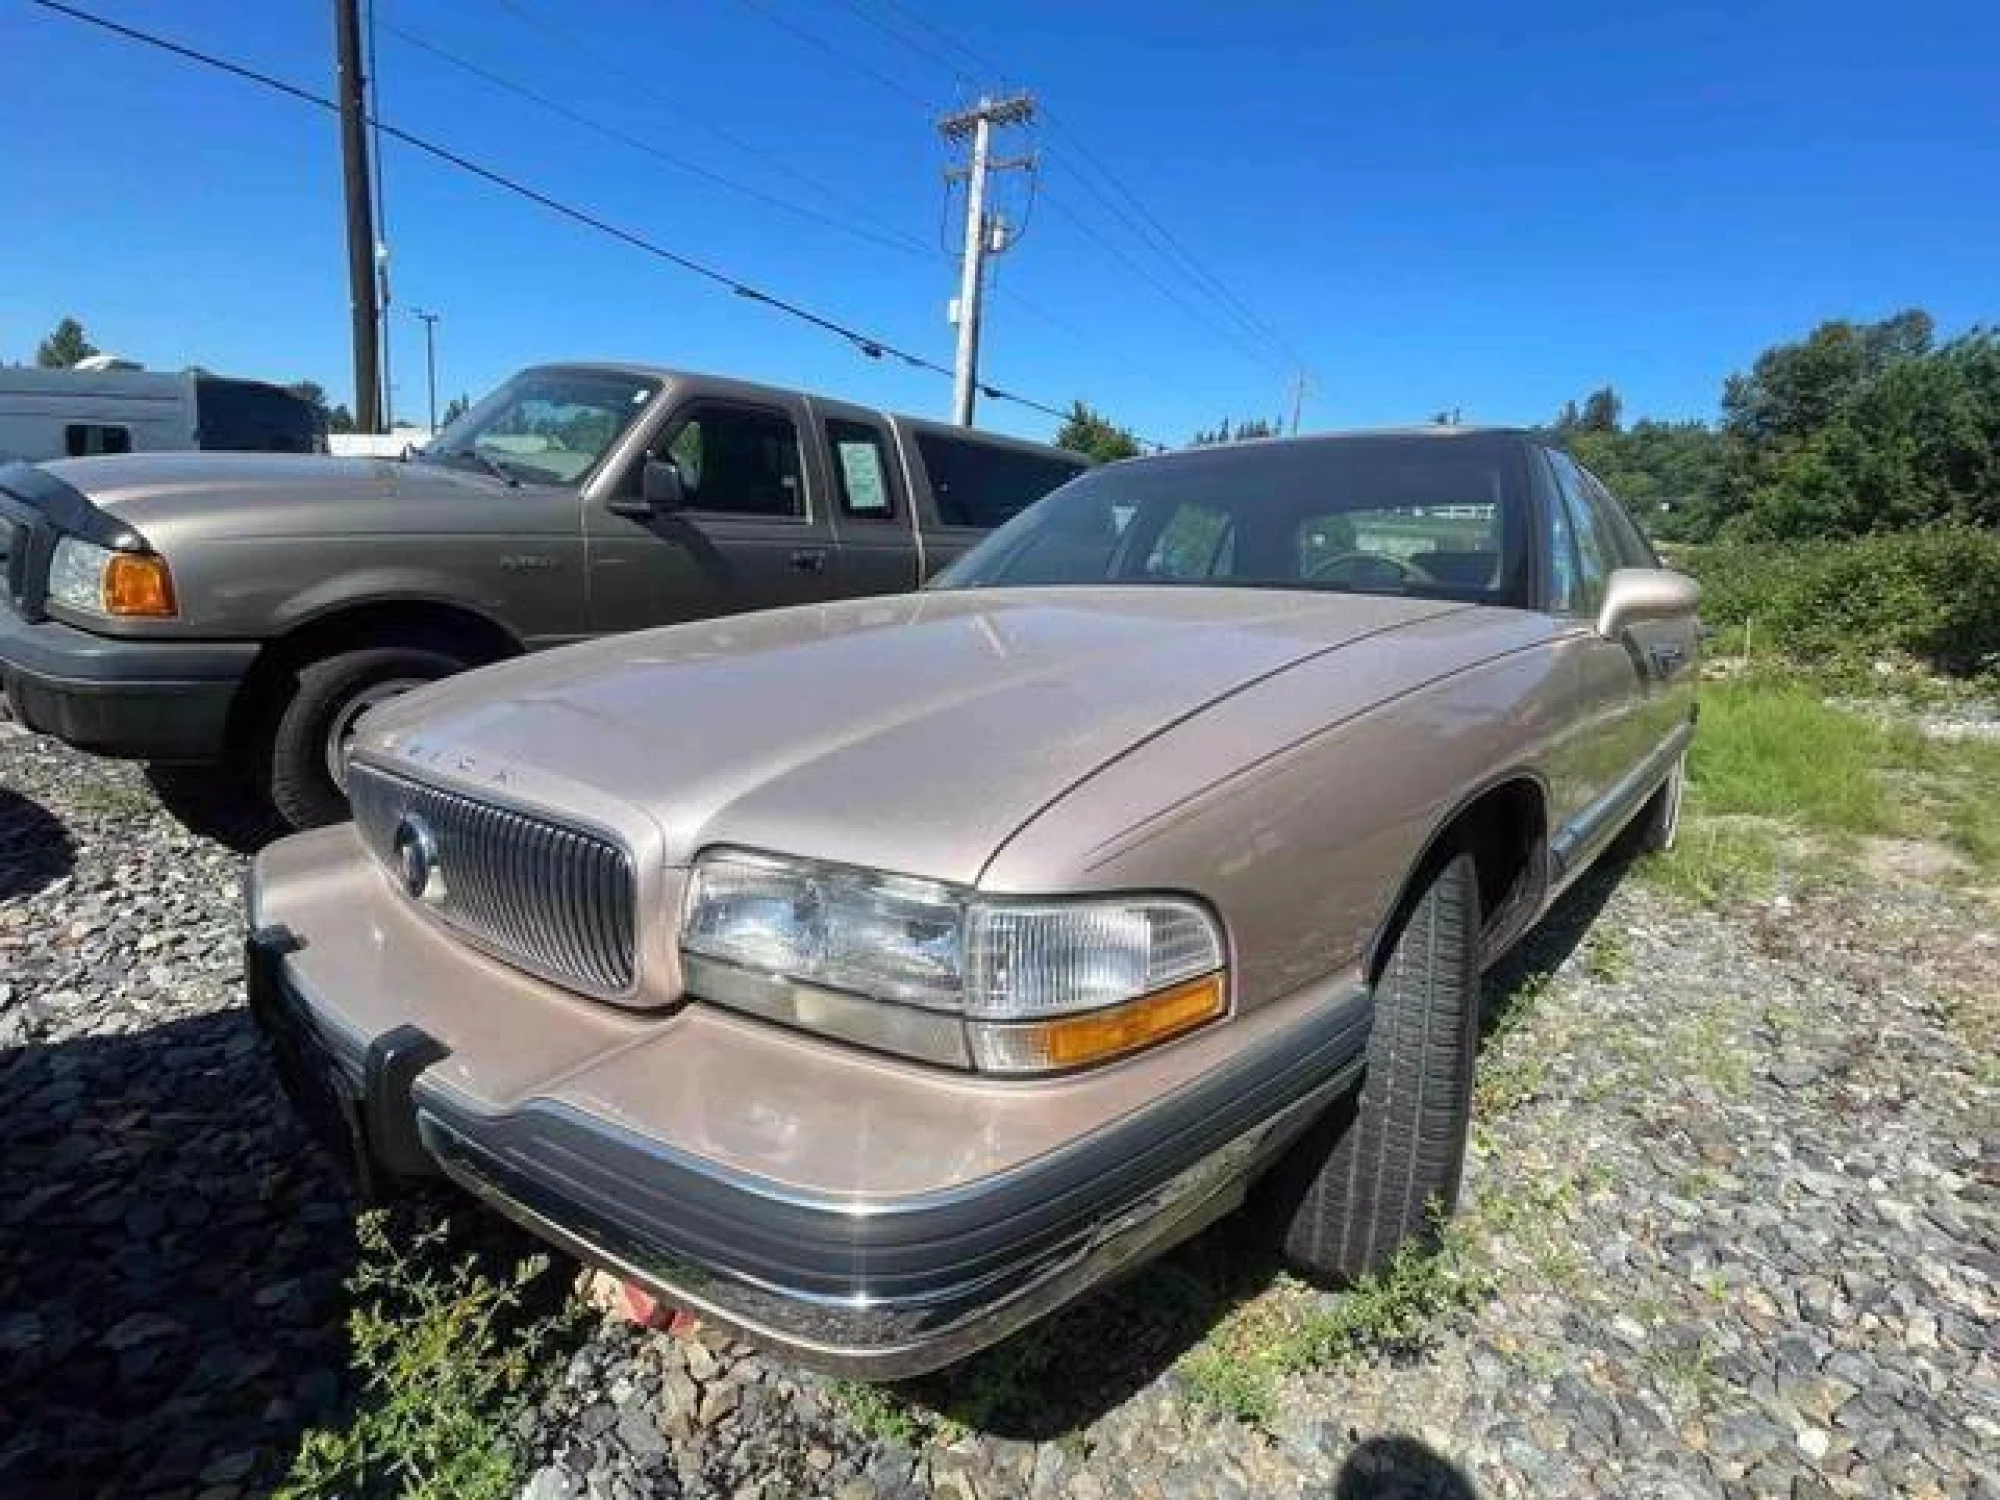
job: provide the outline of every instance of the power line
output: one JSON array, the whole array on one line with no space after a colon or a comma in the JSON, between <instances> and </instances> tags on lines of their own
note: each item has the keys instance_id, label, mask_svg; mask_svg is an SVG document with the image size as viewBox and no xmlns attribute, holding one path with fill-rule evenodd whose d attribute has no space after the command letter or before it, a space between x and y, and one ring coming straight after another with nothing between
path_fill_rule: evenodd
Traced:
<instances>
[{"instance_id":1,"label":"power line","mask_svg":"<svg viewBox=\"0 0 2000 1500\"><path fill-rule=\"evenodd\" d=\"M1203 266L1058 114L1043 107L1044 119L1085 165L1092 169L1129 209L1080 171L1074 179L1155 254L1161 256L1255 340L1272 347L1288 370L1304 363L1289 342L1245 303L1230 286ZM843 0L849 10L916 53L940 64L962 83L970 82L966 71L940 49L949 48L994 78L1004 77L1007 71L902 0L877 0L881 5L941 44L935 47L887 24L855 0Z\"/></svg>"},{"instance_id":2,"label":"power line","mask_svg":"<svg viewBox=\"0 0 2000 1500\"><path fill-rule=\"evenodd\" d=\"M1146 266L1114 242L1104 237L1083 217L1044 186L1039 192L1047 206L1129 270L1152 286L1157 292L1240 354L1258 363L1271 364L1270 356L1246 342L1243 335L1214 319L1205 311L1188 300Z\"/></svg>"},{"instance_id":3,"label":"power line","mask_svg":"<svg viewBox=\"0 0 2000 1500\"><path fill-rule=\"evenodd\" d=\"M766 21L877 82L881 86L899 95L927 113L932 112L933 104L902 83L828 42L822 37L790 20L760 0L738 0L744 7L763 17Z\"/></svg>"},{"instance_id":4,"label":"power line","mask_svg":"<svg viewBox=\"0 0 2000 1500\"><path fill-rule=\"evenodd\" d=\"M523 24L558 42L590 63L596 72L616 79L670 113L693 124L735 150L755 158L780 175L863 219L879 212L878 204L867 204L833 189L822 176L799 170L781 156L715 123L707 111L692 109L642 75L623 67L603 50L572 35L517 0L493 0ZM917 236L890 234L905 241L928 256L930 252Z\"/></svg>"},{"instance_id":5,"label":"power line","mask_svg":"<svg viewBox=\"0 0 2000 1500\"><path fill-rule=\"evenodd\" d=\"M554 115L657 160L670 167L757 202L891 250L929 260L936 257L915 237L901 238L853 224L797 202L759 189L666 151L645 140L577 111L565 104L468 59L385 19L380 22L381 29L412 47L495 88L521 98Z\"/></svg>"},{"instance_id":6,"label":"power line","mask_svg":"<svg viewBox=\"0 0 2000 1500\"><path fill-rule=\"evenodd\" d=\"M911 367L950 377L951 368L735 277L726 272L560 200L444 146L388 122L372 118L367 122L387 137L567 219L597 231L738 295L839 337L870 358L889 357ZM28 0L37 7L267 89L327 112L338 113L336 102L276 76L58 0ZM1067 418L1067 411L1013 391L982 382L978 390L988 398L1019 405L1059 419Z\"/></svg>"}]
</instances>

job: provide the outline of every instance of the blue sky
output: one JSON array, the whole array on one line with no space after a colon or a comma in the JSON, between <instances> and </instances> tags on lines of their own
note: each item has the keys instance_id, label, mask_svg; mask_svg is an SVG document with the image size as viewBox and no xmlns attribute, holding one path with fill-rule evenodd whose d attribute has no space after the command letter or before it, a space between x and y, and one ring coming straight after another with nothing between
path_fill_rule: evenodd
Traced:
<instances>
[{"instance_id":1,"label":"blue sky","mask_svg":"<svg viewBox=\"0 0 2000 1500\"><path fill-rule=\"evenodd\" d=\"M695 257L948 363L954 268L939 250L945 152L932 118L984 84L1032 86L1060 122L1035 131L1044 191L1021 243L998 263L984 377L1060 405L1080 395L1150 436L1176 443L1221 417L1279 412L1289 360L1235 321L1089 191L1096 161L1313 371L1308 427L1415 421L1454 405L1471 421L1534 421L1605 380L1617 383L1631 415L1710 416L1724 375L1816 321L1924 305L1951 331L2000 314L2000 9L1990 3L1660 0L1653 4L1359 4L858 0L381 0L380 20L550 97L654 149L909 244L900 252L749 199L497 89L384 30L378 40L382 116ZM350 386L337 138L331 117L9 0L0 2L0 358L22 359L61 314L80 315L99 343L153 364ZM949 382L880 362L389 143L385 146L398 412L419 413L423 338L409 307L437 308L443 394L480 390L532 359L603 354L711 369L942 415ZM330 93L332 32L327 0L82 0L107 13ZM988 403L982 423L1045 437L1049 418ZM991 73L907 19L914 11L1003 72Z\"/></svg>"}]
</instances>

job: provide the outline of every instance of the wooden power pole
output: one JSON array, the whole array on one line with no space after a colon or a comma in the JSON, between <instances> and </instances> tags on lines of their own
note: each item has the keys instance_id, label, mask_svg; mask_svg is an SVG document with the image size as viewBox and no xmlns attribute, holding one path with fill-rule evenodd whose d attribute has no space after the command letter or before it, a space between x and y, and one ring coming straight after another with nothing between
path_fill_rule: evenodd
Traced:
<instances>
[{"instance_id":1,"label":"wooden power pole","mask_svg":"<svg viewBox=\"0 0 2000 1500\"><path fill-rule=\"evenodd\" d=\"M338 63L338 87L345 199L355 393L354 417L357 431L373 434L382 430L375 253L367 127L366 95L359 0L334 0Z\"/></svg>"},{"instance_id":2,"label":"wooden power pole","mask_svg":"<svg viewBox=\"0 0 2000 1500\"><path fill-rule=\"evenodd\" d=\"M972 424L978 381L977 376L985 259L1006 249L1011 241L1007 226L986 208L987 184L991 172L1032 167L1032 158L994 160L991 151L992 127L1031 123L1035 114L1032 96L1022 93L998 100L982 97L977 104L940 120L940 134L953 143L970 140L969 165L946 174L951 180L963 175L968 187L960 288L954 311L958 334L954 376L953 421L965 427Z\"/></svg>"}]
</instances>

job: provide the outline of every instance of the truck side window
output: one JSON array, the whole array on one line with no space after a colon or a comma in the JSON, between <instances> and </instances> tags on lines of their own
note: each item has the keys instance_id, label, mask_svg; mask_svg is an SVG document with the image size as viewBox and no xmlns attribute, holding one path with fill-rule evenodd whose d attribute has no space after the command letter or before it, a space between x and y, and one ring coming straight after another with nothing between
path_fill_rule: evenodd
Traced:
<instances>
[{"instance_id":1,"label":"truck side window","mask_svg":"<svg viewBox=\"0 0 2000 1500\"><path fill-rule=\"evenodd\" d=\"M75 457L111 454L126 454L132 451L131 431L127 426L114 424L70 424L65 427L65 448L68 456Z\"/></svg>"},{"instance_id":2,"label":"truck side window","mask_svg":"<svg viewBox=\"0 0 2000 1500\"><path fill-rule=\"evenodd\" d=\"M664 448L679 468L691 510L789 518L805 516L799 438L793 422L783 413L754 408L716 405L698 407L675 427Z\"/></svg>"},{"instance_id":3,"label":"truck side window","mask_svg":"<svg viewBox=\"0 0 2000 1500\"><path fill-rule=\"evenodd\" d=\"M830 418L826 424L827 441L834 457L836 485L843 515L867 519L890 519L895 513L889 451L881 430L863 423Z\"/></svg>"},{"instance_id":4,"label":"truck side window","mask_svg":"<svg viewBox=\"0 0 2000 1500\"><path fill-rule=\"evenodd\" d=\"M996 527L1083 471L1084 464L985 442L969 441L930 431L919 431L914 439L943 523L950 525L983 528Z\"/></svg>"}]
</instances>

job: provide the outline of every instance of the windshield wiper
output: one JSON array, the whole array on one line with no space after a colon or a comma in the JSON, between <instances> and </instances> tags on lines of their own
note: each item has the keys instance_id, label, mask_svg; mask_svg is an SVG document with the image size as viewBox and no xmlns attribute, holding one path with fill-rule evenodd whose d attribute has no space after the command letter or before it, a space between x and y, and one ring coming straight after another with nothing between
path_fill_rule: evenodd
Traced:
<instances>
[{"instance_id":1,"label":"windshield wiper","mask_svg":"<svg viewBox=\"0 0 2000 1500\"><path fill-rule=\"evenodd\" d=\"M475 447L466 447L440 452L435 456L441 460L470 459L491 476L501 479L511 487L519 487L522 482L520 478L501 463Z\"/></svg>"}]
</instances>

